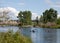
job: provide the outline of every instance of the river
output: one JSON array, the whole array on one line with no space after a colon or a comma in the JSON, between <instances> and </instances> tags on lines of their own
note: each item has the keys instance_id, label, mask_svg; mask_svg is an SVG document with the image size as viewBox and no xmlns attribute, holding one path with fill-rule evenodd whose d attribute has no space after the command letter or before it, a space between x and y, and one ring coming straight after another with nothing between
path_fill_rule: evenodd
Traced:
<instances>
[{"instance_id":1,"label":"river","mask_svg":"<svg viewBox=\"0 0 60 43\"><path fill-rule=\"evenodd\" d=\"M9 30L13 30L15 32L19 30L22 35L23 33L23 35L31 38L33 43L60 43L60 29L55 29L45 28L41 28L37 27L39 28L35 27L36 28L32 27L26 27L28 28L24 27L26 28L21 28L20 26L20 28L17 26L5 26L1 27L0 25L0 32L5 32Z\"/></svg>"}]
</instances>

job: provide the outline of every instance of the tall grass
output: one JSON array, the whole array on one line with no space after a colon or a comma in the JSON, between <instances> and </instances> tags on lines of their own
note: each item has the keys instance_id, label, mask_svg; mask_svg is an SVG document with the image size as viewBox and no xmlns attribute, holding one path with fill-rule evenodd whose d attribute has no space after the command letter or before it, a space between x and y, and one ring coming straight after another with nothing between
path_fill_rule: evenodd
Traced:
<instances>
[{"instance_id":1,"label":"tall grass","mask_svg":"<svg viewBox=\"0 0 60 43\"><path fill-rule=\"evenodd\" d=\"M32 43L31 39L25 37L18 32L14 33L10 31L7 32L3 33L5 32L0 32L0 43Z\"/></svg>"}]
</instances>

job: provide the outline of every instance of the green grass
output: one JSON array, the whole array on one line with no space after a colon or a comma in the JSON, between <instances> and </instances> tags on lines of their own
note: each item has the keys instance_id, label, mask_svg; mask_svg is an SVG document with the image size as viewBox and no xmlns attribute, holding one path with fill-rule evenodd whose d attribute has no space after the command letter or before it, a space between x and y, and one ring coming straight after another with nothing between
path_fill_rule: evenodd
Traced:
<instances>
[{"instance_id":1,"label":"green grass","mask_svg":"<svg viewBox=\"0 0 60 43\"><path fill-rule=\"evenodd\" d=\"M26 37L25 37L18 32L14 33L10 31L7 32L3 33L5 32L0 32L0 43L32 43L31 39Z\"/></svg>"}]
</instances>

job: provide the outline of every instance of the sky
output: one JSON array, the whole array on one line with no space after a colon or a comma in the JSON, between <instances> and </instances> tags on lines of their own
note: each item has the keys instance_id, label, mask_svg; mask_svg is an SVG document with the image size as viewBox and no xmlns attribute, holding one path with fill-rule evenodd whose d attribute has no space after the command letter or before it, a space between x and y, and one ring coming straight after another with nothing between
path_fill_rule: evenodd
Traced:
<instances>
[{"instance_id":1,"label":"sky","mask_svg":"<svg viewBox=\"0 0 60 43\"><path fill-rule=\"evenodd\" d=\"M47 9L49 9L52 8L58 11L58 18L60 16L60 0L2 0L0 1L0 9L7 9L8 8L11 12L14 13L14 15L16 15L17 16L18 15L17 12L19 12L19 11L25 11L25 10L28 10L32 12L32 19L35 19L34 17L42 15L42 13ZM13 14L10 14L13 15ZM14 12L15 12L15 13ZM13 17L12 17L13 18Z\"/></svg>"}]
</instances>

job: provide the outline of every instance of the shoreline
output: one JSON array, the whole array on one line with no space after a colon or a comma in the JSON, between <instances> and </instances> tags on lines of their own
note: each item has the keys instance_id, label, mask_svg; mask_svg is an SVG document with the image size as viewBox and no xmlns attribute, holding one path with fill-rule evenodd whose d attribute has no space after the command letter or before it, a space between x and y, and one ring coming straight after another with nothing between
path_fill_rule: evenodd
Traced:
<instances>
[{"instance_id":1,"label":"shoreline","mask_svg":"<svg viewBox=\"0 0 60 43\"><path fill-rule=\"evenodd\" d=\"M4 27L5 26L14 26L25 27L35 27L46 28L50 28L55 29L60 28L60 25L49 26L45 24L46 25L40 25L42 24L38 25L33 26L35 25L21 25L23 26L15 25L10 25L2 24L4 25L0 25L0 26Z\"/></svg>"},{"instance_id":2,"label":"shoreline","mask_svg":"<svg viewBox=\"0 0 60 43\"><path fill-rule=\"evenodd\" d=\"M60 28L60 25L49 26L47 25L39 25L39 27L44 28L56 29Z\"/></svg>"}]
</instances>

